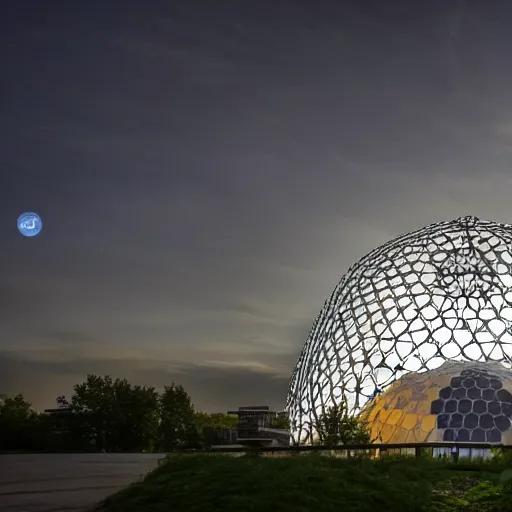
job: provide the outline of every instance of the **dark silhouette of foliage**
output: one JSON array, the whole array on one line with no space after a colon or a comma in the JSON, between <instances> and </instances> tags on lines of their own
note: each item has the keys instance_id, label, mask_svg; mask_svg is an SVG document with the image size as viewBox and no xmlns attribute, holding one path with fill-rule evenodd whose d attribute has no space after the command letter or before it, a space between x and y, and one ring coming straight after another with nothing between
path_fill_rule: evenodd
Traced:
<instances>
[{"instance_id":1,"label":"dark silhouette of foliage","mask_svg":"<svg viewBox=\"0 0 512 512\"><path fill-rule=\"evenodd\" d=\"M237 425L238 420L236 416L219 413L215 413L195 412L195 422L201 445L205 447L216 445L227 444L225 435L222 435L226 429L235 429Z\"/></svg>"},{"instance_id":2,"label":"dark silhouette of foliage","mask_svg":"<svg viewBox=\"0 0 512 512\"><path fill-rule=\"evenodd\" d=\"M369 430L366 424L361 418L350 416L344 400L340 404L336 404L330 407L319 419L315 426L317 431L319 444L326 446L369 444L372 442Z\"/></svg>"},{"instance_id":3,"label":"dark silhouette of foliage","mask_svg":"<svg viewBox=\"0 0 512 512\"><path fill-rule=\"evenodd\" d=\"M236 423L236 418L221 414L208 414L195 411L189 396L182 386L173 384L165 387L162 393L158 393L153 387L134 385L123 379L113 379L109 376L88 375L85 381L75 385L72 396L69 400L63 395L56 397L57 407L44 414L35 411L22 395L6 396L0 395L0 451L59 452L71 451L76 452L99 451L116 452L167 451L204 445L204 429L232 428Z\"/></svg>"},{"instance_id":4,"label":"dark silhouette of foliage","mask_svg":"<svg viewBox=\"0 0 512 512\"><path fill-rule=\"evenodd\" d=\"M276 418L274 418L271 422L271 428L277 429L290 430L290 422L289 417L287 413L279 413Z\"/></svg>"},{"instance_id":5,"label":"dark silhouette of foliage","mask_svg":"<svg viewBox=\"0 0 512 512\"><path fill-rule=\"evenodd\" d=\"M37 441L38 437L41 433L38 428L39 424L37 413L31 408L31 404L25 400L22 394L18 394L11 397L0 395L0 449L17 451L22 450L33 450L37 448Z\"/></svg>"},{"instance_id":6,"label":"dark silhouette of foliage","mask_svg":"<svg viewBox=\"0 0 512 512\"><path fill-rule=\"evenodd\" d=\"M85 382L74 387L74 392L70 404L71 411L79 417L83 436L94 440L98 449L102 449L106 451L153 451L157 437L159 417L158 412L158 406L159 396L153 387L149 387L130 384L126 379L120 379L112 380L110 376L100 377L89 374Z\"/></svg>"},{"instance_id":7,"label":"dark silhouette of foliage","mask_svg":"<svg viewBox=\"0 0 512 512\"><path fill-rule=\"evenodd\" d=\"M159 402L160 422L158 433L158 446L163 451L171 451L182 448L192 448L200 446L200 438L195 421L195 415L193 406L190 397L181 385L177 385L173 383L171 386L166 386Z\"/></svg>"}]
</instances>

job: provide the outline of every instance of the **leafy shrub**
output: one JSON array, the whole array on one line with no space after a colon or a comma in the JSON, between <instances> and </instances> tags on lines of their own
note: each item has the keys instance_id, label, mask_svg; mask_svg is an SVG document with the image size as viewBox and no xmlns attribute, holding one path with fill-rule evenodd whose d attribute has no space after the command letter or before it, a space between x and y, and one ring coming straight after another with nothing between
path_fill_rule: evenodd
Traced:
<instances>
[{"instance_id":1,"label":"leafy shrub","mask_svg":"<svg viewBox=\"0 0 512 512\"><path fill-rule=\"evenodd\" d=\"M512 512L512 486L510 483L502 484L496 484L489 481L481 481L476 478L459 477L443 482L434 489L431 512Z\"/></svg>"}]
</instances>

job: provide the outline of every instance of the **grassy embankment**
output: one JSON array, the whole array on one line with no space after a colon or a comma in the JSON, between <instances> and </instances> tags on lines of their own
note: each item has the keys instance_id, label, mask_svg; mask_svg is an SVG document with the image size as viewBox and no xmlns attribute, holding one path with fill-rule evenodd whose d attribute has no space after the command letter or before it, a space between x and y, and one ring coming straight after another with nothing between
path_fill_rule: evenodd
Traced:
<instances>
[{"instance_id":1,"label":"grassy embankment","mask_svg":"<svg viewBox=\"0 0 512 512\"><path fill-rule=\"evenodd\" d=\"M106 512L287 512L460 512L512 512L512 492L498 483L505 465L496 463L469 464L455 464L427 459L344 460L331 457L314 455L286 458L267 458L251 456L235 457L216 455L178 455L172 457L144 479L109 497L99 509Z\"/></svg>"}]
</instances>

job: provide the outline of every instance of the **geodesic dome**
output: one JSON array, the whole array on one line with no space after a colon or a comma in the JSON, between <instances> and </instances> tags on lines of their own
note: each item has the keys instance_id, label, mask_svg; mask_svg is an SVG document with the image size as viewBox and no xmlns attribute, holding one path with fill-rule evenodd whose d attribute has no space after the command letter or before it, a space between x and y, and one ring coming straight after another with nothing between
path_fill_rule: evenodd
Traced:
<instances>
[{"instance_id":1,"label":"geodesic dome","mask_svg":"<svg viewBox=\"0 0 512 512\"><path fill-rule=\"evenodd\" d=\"M314 426L324 411L345 396L351 413L358 413L369 400L407 372L422 372L440 367L446 360L502 362L509 366L512 360L512 225L483 221L473 217L464 217L453 221L438 223L399 237L370 252L349 269L325 304L315 322L296 365L290 383L286 407L290 416L292 434L296 442L309 441L314 434Z\"/></svg>"}]
</instances>

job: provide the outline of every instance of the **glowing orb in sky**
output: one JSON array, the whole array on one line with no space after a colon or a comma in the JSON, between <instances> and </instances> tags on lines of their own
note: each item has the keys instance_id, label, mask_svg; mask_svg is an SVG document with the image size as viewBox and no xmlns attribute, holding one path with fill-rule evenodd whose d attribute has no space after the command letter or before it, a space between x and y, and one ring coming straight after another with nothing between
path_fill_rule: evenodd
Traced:
<instances>
[{"instance_id":1,"label":"glowing orb in sky","mask_svg":"<svg viewBox=\"0 0 512 512\"><path fill-rule=\"evenodd\" d=\"M31 212L25 212L19 216L17 223L18 229L23 236L28 237L33 237L37 235L41 232L42 228L42 223L41 219L38 214Z\"/></svg>"}]
</instances>

